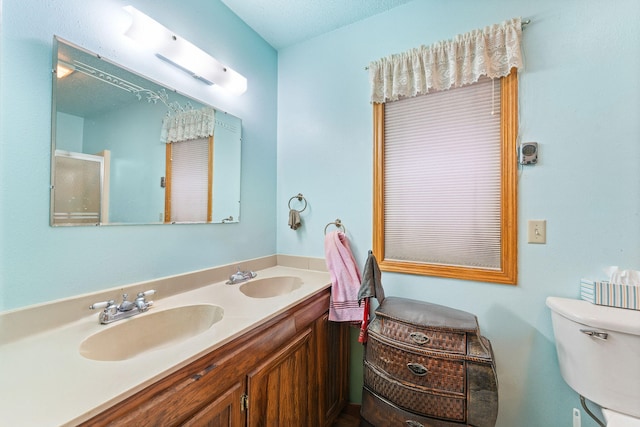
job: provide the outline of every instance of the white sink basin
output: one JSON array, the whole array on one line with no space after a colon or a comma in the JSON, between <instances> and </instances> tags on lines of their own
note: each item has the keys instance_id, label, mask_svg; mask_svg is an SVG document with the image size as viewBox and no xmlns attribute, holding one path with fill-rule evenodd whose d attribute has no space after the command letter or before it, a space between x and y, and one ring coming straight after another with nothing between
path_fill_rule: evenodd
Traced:
<instances>
[{"instance_id":1,"label":"white sink basin","mask_svg":"<svg viewBox=\"0 0 640 427\"><path fill-rule=\"evenodd\" d=\"M219 306L207 304L185 306L159 311L153 311L113 323L105 329L90 336L81 343L79 350L81 355L89 359L103 361L119 361L129 359L146 351L174 345L208 330L212 326L223 318L224 310Z\"/></svg>"},{"instance_id":2,"label":"white sink basin","mask_svg":"<svg viewBox=\"0 0 640 427\"><path fill-rule=\"evenodd\" d=\"M245 283L240 286L240 291L247 296L253 298L268 298L287 294L301 287L303 283L301 278L294 276L277 276L257 279L253 279Z\"/></svg>"}]
</instances>

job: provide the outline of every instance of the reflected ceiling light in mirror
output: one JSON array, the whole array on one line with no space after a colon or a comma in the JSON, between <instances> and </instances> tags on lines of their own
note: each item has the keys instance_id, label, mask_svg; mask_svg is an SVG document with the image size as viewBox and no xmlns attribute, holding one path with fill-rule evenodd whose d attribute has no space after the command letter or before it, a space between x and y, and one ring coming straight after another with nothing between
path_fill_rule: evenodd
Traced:
<instances>
[{"instance_id":1,"label":"reflected ceiling light in mirror","mask_svg":"<svg viewBox=\"0 0 640 427\"><path fill-rule=\"evenodd\" d=\"M209 85L216 84L233 93L239 95L245 92L247 88L247 79L239 73L224 65L199 48L183 38L178 36L158 22L131 6L123 7L133 18L130 26L125 35L152 50L158 58L162 59L191 75L195 78Z\"/></svg>"},{"instance_id":2,"label":"reflected ceiling light in mirror","mask_svg":"<svg viewBox=\"0 0 640 427\"><path fill-rule=\"evenodd\" d=\"M75 71L75 67L72 65L62 61L58 61L56 69L56 75L58 79L61 79L69 75Z\"/></svg>"}]
</instances>

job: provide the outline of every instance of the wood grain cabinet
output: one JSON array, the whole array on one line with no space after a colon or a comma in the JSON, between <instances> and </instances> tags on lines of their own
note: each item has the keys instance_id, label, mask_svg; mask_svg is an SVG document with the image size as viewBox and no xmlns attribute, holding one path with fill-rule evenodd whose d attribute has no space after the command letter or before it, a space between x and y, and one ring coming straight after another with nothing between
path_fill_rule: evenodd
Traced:
<instances>
[{"instance_id":1,"label":"wood grain cabinet","mask_svg":"<svg viewBox=\"0 0 640 427\"><path fill-rule=\"evenodd\" d=\"M237 427L245 425L242 410L244 391L244 381L240 381L234 385L220 396L200 410L182 425L186 427Z\"/></svg>"},{"instance_id":2,"label":"wood grain cabinet","mask_svg":"<svg viewBox=\"0 0 640 427\"><path fill-rule=\"evenodd\" d=\"M181 369L85 422L84 426L119 425L156 426L205 426L209 427L262 426L329 426L347 402L348 383L349 333L346 326L328 321L329 289L312 297Z\"/></svg>"},{"instance_id":3,"label":"wood grain cabinet","mask_svg":"<svg viewBox=\"0 0 640 427\"><path fill-rule=\"evenodd\" d=\"M446 307L403 298L387 297L376 311L376 316L369 327L369 337L365 349L363 399L361 413L364 420L363 424L381 427L393 426L426 427L458 427L462 426L491 427L495 425L498 410L497 381L494 361L490 342L480 335L476 317L472 314Z\"/></svg>"}]
</instances>

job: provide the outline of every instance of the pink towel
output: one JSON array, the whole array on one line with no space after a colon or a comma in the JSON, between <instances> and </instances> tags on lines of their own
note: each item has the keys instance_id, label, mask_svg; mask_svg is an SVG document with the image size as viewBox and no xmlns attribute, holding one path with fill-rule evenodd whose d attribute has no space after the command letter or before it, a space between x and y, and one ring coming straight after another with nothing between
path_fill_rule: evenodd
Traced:
<instances>
[{"instance_id":1,"label":"pink towel","mask_svg":"<svg viewBox=\"0 0 640 427\"><path fill-rule=\"evenodd\" d=\"M334 231L329 233L325 237L325 260L331 277L332 283L329 317L329 321L350 322L362 322L362 309L358 304L358 293L361 281L360 274L349 245L348 239L344 233L340 231Z\"/></svg>"}]
</instances>

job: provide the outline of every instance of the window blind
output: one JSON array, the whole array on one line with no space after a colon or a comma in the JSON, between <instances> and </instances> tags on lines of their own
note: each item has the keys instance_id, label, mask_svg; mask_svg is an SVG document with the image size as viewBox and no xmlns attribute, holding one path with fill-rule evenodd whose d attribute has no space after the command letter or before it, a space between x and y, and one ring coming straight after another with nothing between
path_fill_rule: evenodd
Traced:
<instances>
[{"instance_id":1,"label":"window blind","mask_svg":"<svg viewBox=\"0 0 640 427\"><path fill-rule=\"evenodd\" d=\"M208 200L208 174L209 144L208 137L194 140L177 142L172 142L172 151L171 174L172 179L171 202L171 222L202 222L207 221Z\"/></svg>"},{"instance_id":2,"label":"window blind","mask_svg":"<svg viewBox=\"0 0 640 427\"><path fill-rule=\"evenodd\" d=\"M385 259L411 262L496 269L501 268L501 162L500 105L500 82L484 78L471 85L385 103L384 200L384 247Z\"/></svg>"}]
</instances>

